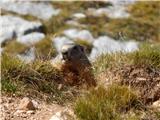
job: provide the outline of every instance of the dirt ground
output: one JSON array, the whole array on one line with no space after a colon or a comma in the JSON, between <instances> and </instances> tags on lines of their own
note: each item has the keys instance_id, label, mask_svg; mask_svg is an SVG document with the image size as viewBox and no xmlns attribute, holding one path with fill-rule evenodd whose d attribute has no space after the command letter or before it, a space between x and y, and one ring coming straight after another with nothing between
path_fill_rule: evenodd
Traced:
<instances>
[{"instance_id":1,"label":"dirt ground","mask_svg":"<svg viewBox=\"0 0 160 120\"><path fill-rule=\"evenodd\" d=\"M38 100L34 100L38 103L38 108L36 110L32 111L21 111L17 110L17 108L21 99L21 98L14 97L2 96L1 99L1 104L0 106L1 110L0 117L1 115L1 120L47 120L51 119L52 116L58 112L64 110L66 107L56 104L48 104L44 102Z\"/></svg>"}]
</instances>

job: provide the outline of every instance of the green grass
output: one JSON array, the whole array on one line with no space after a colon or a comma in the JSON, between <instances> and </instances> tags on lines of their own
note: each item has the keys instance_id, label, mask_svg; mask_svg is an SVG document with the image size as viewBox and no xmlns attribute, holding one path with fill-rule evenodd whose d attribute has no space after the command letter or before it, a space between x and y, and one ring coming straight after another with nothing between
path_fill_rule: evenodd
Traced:
<instances>
[{"instance_id":1,"label":"green grass","mask_svg":"<svg viewBox=\"0 0 160 120\"><path fill-rule=\"evenodd\" d=\"M125 66L126 65L143 66L148 66L156 68L160 68L160 50L160 45L158 44L153 46L146 43L146 44L141 45L139 50L131 53L119 53L111 54L101 55L94 63L94 68L95 74L98 74L105 71L106 69L111 68L120 68Z\"/></svg>"},{"instance_id":2,"label":"green grass","mask_svg":"<svg viewBox=\"0 0 160 120\"><path fill-rule=\"evenodd\" d=\"M95 17L93 16L86 16L88 17L79 20L80 23L83 24L87 25L87 28L90 32L91 30L91 33L95 36L93 37L97 37L101 35L105 35L106 33L106 28L107 30L106 23L110 21L110 19L106 16Z\"/></svg>"},{"instance_id":3,"label":"green grass","mask_svg":"<svg viewBox=\"0 0 160 120\"><path fill-rule=\"evenodd\" d=\"M160 29L160 23L159 21L160 15L159 11L160 7L160 2L156 1L158 2L142 1L137 1L136 3L130 6L129 5L128 11L129 11L131 15L129 18L123 19L116 19L110 20L110 21L107 26L107 29L106 29L109 35L117 39L119 39L118 36L119 38L118 34L121 32L127 39L134 39L138 41L160 41L159 37L160 35L159 33Z\"/></svg>"},{"instance_id":4,"label":"green grass","mask_svg":"<svg viewBox=\"0 0 160 120\"><path fill-rule=\"evenodd\" d=\"M52 39L51 41L52 36L48 36L50 35L47 36L42 40L39 42L35 44L35 52L38 59L40 59L47 60L53 58L51 57L55 57L56 53L56 51L53 45Z\"/></svg>"},{"instance_id":5,"label":"green grass","mask_svg":"<svg viewBox=\"0 0 160 120\"><path fill-rule=\"evenodd\" d=\"M9 42L5 45L4 50L4 52L11 54L20 54L25 52L25 50L29 49L29 47L14 40L13 40Z\"/></svg>"},{"instance_id":6,"label":"green grass","mask_svg":"<svg viewBox=\"0 0 160 120\"><path fill-rule=\"evenodd\" d=\"M126 114L127 111L132 108L136 106L137 103L138 105L138 98L137 96L132 90L125 86L121 86L114 84L112 85L106 89L103 87L99 87L96 89L90 90L90 92L86 94L82 97L77 100L74 109L77 116L80 120L121 120L126 119L122 117L123 115L121 114Z\"/></svg>"},{"instance_id":7,"label":"green grass","mask_svg":"<svg viewBox=\"0 0 160 120\"><path fill-rule=\"evenodd\" d=\"M2 90L2 94L7 94L14 93L18 96L24 96L27 92L30 96L34 97L38 97L47 101L55 101L58 103L64 103L64 102L72 99L74 97L70 94L67 94L67 92L70 88L67 85L65 86L60 90L58 88L59 84L63 84L63 73L62 73L51 65L49 62L37 61L36 61L33 63L29 64L25 64L23 63L18 59L13 56L2 54L1 59L1 74Z\"/></svg>"}]
</instances>

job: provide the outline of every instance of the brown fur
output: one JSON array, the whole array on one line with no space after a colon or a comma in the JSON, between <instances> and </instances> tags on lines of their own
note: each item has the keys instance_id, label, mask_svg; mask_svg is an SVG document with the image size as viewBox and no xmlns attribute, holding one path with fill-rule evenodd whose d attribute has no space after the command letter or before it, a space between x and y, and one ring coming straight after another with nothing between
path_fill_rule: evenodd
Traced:
<instances>
[{"instance_id":1,"label":"brown fur","mask_svg":"<svg viewBox=\"0 0 160 120\"><path fill-rule=\"evenodd\" d=\"M72 56L67 56L67 60L65 60L61 67L61 69L64 74L65 82L70 84L75 85L75 84L78 85L85 83L88 85L86 86L96 86L96 82L94 78L94 75L92 73L92 68L91 64L86 56L84 51L78 51L78 50L77 48L77 52L82 52L77 54L79 54L78 59L76 55L76 58L70 54L68 54ZM71 49L70 49L69 52L73 50ZM64 52L68 52L67 50Z\"/></svg>"}]
</instances>

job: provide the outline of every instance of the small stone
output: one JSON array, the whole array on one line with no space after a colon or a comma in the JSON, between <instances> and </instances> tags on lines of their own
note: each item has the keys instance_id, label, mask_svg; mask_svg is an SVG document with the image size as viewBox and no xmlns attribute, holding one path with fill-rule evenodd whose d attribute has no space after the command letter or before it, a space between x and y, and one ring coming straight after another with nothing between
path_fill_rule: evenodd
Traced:
<instances>
[{"instance_id":1,"label":"small stone","mask_svg":"<svg viewBox=\"0 0 160 120\"><path fill-rule=\"evenodd\" d=\"M155 101L152 105L152 107L156 109L160 112L160 100Z\"/></svg>"},{"instance_id":2,"label":"small stone","mask_svg":"<svg viewBox=\"0 0 160 120\"><path fill-rule=\"evenodd\" d=\"M19 106L18 107L19 110L35 110L35 106L34 106L32 101L27 97L24 97L20 102Z\"/></svg>"},{"instance_id":3,"label":"small stone","mask_svg":"<svg viewBox=\"0 0 160 120\"><path fill-rule=\"evenodd\" d=\"M15 111L13 115L16 116L21 116L19 115L26 112L23 110L17 110L16 113Z\"/></svg>"},{"instance_id":4,"label":"small stone","mask_svg":"<svg viewBox=\"0 0 160 120\"><path fill-rule=\"evenodd\" d=\"M62 84L59 84L58 86L58 90L61 90L62 88Z\"/></svg>"},{"instance_id":5,"label":"small stone","mask_svg":"<svg viewBox=\"0 0 160 120\"><path fill-rule=\"evenodd\" d=\"M33 100L32 101L32 102L35 108L38 109L39 107L39 105L37 101Z\"/></svg>"},{"instance_id":6,"label":"small stone","mask_svg":"<svg viewBox=\"0 0 160 120\"><path fill-rule=\"evenodd\" d=\"M30 110L25 113L29 114L33 114L36 113L32 110Z\"/></svg>"}]
</instances>

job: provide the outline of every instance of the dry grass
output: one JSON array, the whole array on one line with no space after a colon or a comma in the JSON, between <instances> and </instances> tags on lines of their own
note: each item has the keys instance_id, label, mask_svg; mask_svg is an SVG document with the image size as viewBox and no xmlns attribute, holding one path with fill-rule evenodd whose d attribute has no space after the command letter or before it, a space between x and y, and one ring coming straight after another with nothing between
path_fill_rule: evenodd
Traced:
<instances>
[{"instance_id":1,"label":"dry grass","mask_svg":"<svg viewBox=\"0 0 160 120\"><path fill-rule=\"evenodd\" d=\"M11 95L14 93L18 96L25 96L27 92L29 96L34 97L38 97L46 101L55 101L58 103L64 103L64 102L72 99L73 97L71 93L75 91L69 90L73 88L67 86L63 86L62 89L58 89L59 85L62 84L63 84L63 73L62 73L58 70L52 67L52 66L49 62L37 61L31 64L25 64L21 62L21 61L14 57L9 55L3 54L2 57L1 70L2 68L1 74L2 74L1 78L2 86L2 94L7 94ZM70 91L70 93L69 95L66 91Z\"/></svg>"}]
</instances>

